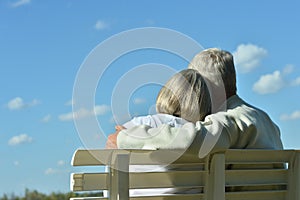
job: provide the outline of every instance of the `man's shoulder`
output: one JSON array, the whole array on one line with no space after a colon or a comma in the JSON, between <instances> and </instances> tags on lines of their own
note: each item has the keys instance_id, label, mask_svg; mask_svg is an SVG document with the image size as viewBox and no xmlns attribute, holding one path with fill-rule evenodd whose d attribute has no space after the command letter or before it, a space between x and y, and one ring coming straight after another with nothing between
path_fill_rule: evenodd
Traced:
<instances>
[{"instance_id":1,"label":"man's shoulder","mask_svg":"<svg viewBox=\"0 0 300 200\"><path fill-rule=\"evenodd\" d=\"M237 95L234 95L234 96L227 100L227 106L226 110L227 114L234 114L232 115L239 114L237 115L244 114L248 114L263 115L267 115L267 113L261 109L257 107L252 105L241 98Z\"/></svg>"},{"instance_id":2,"label":"man's shoulder","mask_svg":"<svg viewBox=\"0 0 300 200\"><path fill-rule=\"evenodd\" d=\"M222 124L226 126L226 124L228 125L237 123L241 123L241 121L247 121L247 124L256 122L258 118L265 118L269 116L263 111L247 103L237 95L235 95L228 99L227 103L227 107L225 107L221 110L215 113L211 114L207 116L206 117L203 123L208 124L212 122L210 121L214 121Z\"/></svg>"}]
</instances>

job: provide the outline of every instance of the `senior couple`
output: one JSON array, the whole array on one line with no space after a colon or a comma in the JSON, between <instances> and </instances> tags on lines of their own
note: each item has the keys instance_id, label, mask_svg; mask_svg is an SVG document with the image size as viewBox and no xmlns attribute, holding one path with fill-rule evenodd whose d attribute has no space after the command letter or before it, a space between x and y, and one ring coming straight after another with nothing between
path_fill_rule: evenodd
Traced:
<instances>
[{"instance_id":1,"label":"senior couple","mask_svg":"<svg viewBox=\"0 0 300 200\"><path fill-rule=\"evenodd\" d=\"M170 149L187 149L192 143L197 145L200 158L204 157L213 150L224 149L283 149L282 142L280 136L280 130L265 112L247 103L237 95L236 82L236 73L232 54L226 51L214 48L210 48L202 51L195 56L186 70L181 71L173 76L160 91L157 98L156 107L158 114L133 118L132 120L120 126L116 126L116 132L108 137L106 148Z\"/></svg>"}]
</instances>

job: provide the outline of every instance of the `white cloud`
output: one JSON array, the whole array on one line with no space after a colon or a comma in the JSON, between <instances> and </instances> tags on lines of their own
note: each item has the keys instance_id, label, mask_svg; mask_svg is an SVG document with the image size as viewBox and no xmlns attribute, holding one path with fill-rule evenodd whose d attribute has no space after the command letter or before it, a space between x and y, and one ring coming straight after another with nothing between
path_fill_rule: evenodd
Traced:
<instances>
[{"instance_id":1,"label":"white cloud","mask_svg":"<svg viewBox=\"0 0 300 200\"><path fill-rule=\"evenodd\" d=\"M96 105L94 109L94 111L97 117L99 115L103 115L106 114L109 110L110 112L110 107L106 105Z\"/></svg>"},{"instance_id":2,"label":"white cloud","mask_svg":"<svg viewBox=\"0 0 300 200\"><path fill-rule=\"evenodd\" d=\"M29 143L32 142L33 139L26 134L20 134L20 135L12 137L8 142L9 145L14 146L25 143Z\"/></svg>"},{"instance_id":3,"label":"white cloud","mask_svg":"<svg viewBox=\"0 0 300 200\"><path fill-rule=\"evenodd\" d=\"M80 119L88 117L95 115L97 116L106 114L110 109L110 107L106 105L96 105L94 108L94 110L87 110L89 109L82 108L77 111L64 114L61 114L59 117L60 120L63 121L70 121L74 119Z\"/></svg>"},{"instance_id":4,"label":"white cloud","mask_svg":"<svg viewBox=\"0 0 300 200\"><path fill-rule=\"evenodd\" d=\"M59 120L64 121L69 121L73 120L73 112L68 113L59 115L58 119L59 117Z\"/></svg>"},{"instance_id":5,"label":"white cloud","mask_svg":"<svg viewBox=\"0 0 300 200\"><path fill-rule=\"evenodd\" d=\"M280 119L283 120L293 120L300 119L300 111L299 110L297 111L292 112L294 113L288 114L284 114L280 116Z\"/></svg>"},{"instance_id":6,"label":"white cloud","mask_svg":"<svg viewBox=\"0 0 300 200\"><path fill-rule=\"evenodd\" d=\"M98 20L94 26L95 29L98 30L103 30L109 28L109 25L105 22L102 20Z\"/></svg>"},{"instance_id":7,"label":"white cloud","mask_svg":"<svg viewBox=\"0 0 300 200\"><path fill-rule=\"evenodd\" d=\"M133 101L134 104L142 104L146 102L146 99L140 98L135 98Z\"/></svg>"},{"instance_id":8,"label":"white cloud","mask_svg":"<svg viewBox=\"0 0 300 200\"><path fill-rule=\"evenodd\" d=\"M17 97L9 101L7 105L10 110L18 110L24 108L25 104L23 101L23 99L19 97Z\"/></svg>"},{"instance_id":9,"label":"white cloud","mask_svg":"<svg viewBox=\"0 0 300 200\"><path fill-rule=\"evenodd\" d=\"M59 118L62 121L70 121L74 119L79 119L87 117L92 115L92 112L86 109L83 108L75 112L72 112L60 115Z\"/></svg>"},{"instance_id":10,"label":"white cloud","mask_svg":"<svg viewBox=\"0 0 300 200\"><path fill-rule=\"evenodd\" d=\"M294 68L294 66L290 64L289 64L285 66L282 72L283 74L287 75L293 72Z\"/></svg>"},{"instance_id":11,"label":"white cloud","mask_svg":"<svg viewBox=\"0 0 300 200\"><path fill-rule=\"evenodd\" d=\"M46 174L44 175L49 175L63 173L68 172L68 171L62 168L61 167L65 165L65 161L63 160L58 160L57 162L57 166L60 168L55 168L57 169L51 167L47 168L44 173Z\"/></svg>"},{"instance_id":12,"label":"white cloud","mask_svg":"<svg viewBox=\"0 0 300 200\"><path fill-rule=\"evenodd\" d=\"M236 51L233 54L235 63L237 67L237 71L238 70L243 73L246 73L251 71L260 65L261 60L267 55L267 50L264 49L264 48L251 44L242 44L238 46Z\"/></svg>"},{"instance_id":13,"label":"white cloud","mask_svg":"<svg viewBox=\"0 0 300 200\"><path fill-rule=\"evenodd\" d=\"M59 168L61 169L57 169L49 167L50 168L48 168L44 171L45 175L49 175L58 174L68 173L69 175L70 171L70 170Z\"/></svg>"},{"instance_id":14,"label":"white cloud","mask_svg":"<svg viewBox=\"0 0 300 200\"><path fill-rule=\"evenodd\" d=\"M20 164L20 162L18 161L14 161L13 165L14 163L14 166L19 166Z\"/></svg>"},{"instance_id":15,"label":"white cloud","mask_svg":"<svg viewBox=\"0 0 300 200\"><path fill-rule=\"evenodd\" d=\"M45 116L41 119L41 122L47 123L48 122L51 120L51 115L49 114Z\"/></svg>"},{"instance_id":16,"label":"white cloud","mask_svg":"<svg viewBox=\"0 0 300 200\"><path fill-rule=\"evenodd\" d=\"M23 109L29 107L35 106L35 105L39 104L39 101L35 99L30 102L27 103L23 101L23 99L19 97L17 97L11 100L7 103L7 107L11 110L18 110Z\"/></svg>"},{"instance_id":17,"label":"white cloud","mask_svg":"<svg viewBox=\"0 0 300 200\"><path fill-rule=\"evenodd\" d=\"M67 106L73 106L74 104L73 100L72 99L70 100L64 104Z\"/></svg>"},{"instance_id":18,"label":"white cloud","mask_svg":"<svg viewBox=\"0 0 300 200\"><path fill-rule=\"evenodd\" d=\"M29 106L34 106L39 104L40 102L37 100L35 99L30 102L26 104Z\"/></svg>"},{"instance_id":19,"label":"white cloud","mask_svg":"<svg viewBox=\"0 0 300 200\"><path fill-rule=\"evenodd\" d=\"M65 165L65 161L61 160L60 159L57 163L58 166L62 166Z\"/></svg>"},{"instance_id":20,"label":"white cloud","mask_svg":"<svg viewBox=\"0 0 300 200\"><path fill-rule=\"evenodd\" d=\"M276 92L283 88L285 85L285 83L281 74L279 71L275 71L273 74L269 74L261 76L259 80L253 85L253 89L256 93L263 94L275 93Z\"/></svg>"},{"instance_id":21,"label":"white cloud","mask_svg":"<svg viewBox=\"0 0 300 200\"><path fill-rule=\"evenodd\" d=\"M45 170L45 174L48 175L54 174L58 173L58 171L52 168L49 168Z\"/></svg>"},{"instance_id":22,"label":"white cloud","mask_svg":"<svg viewBox=\"0 0 300 200\"><path fill-rule=\"evenodd\" d=\"M300 85L300 77L296 78L295 80L293 80L291 85L293 86L297 86Z\"/></svg>"},{"instance_id":23,"label":"white cloud","mask_svg":"<svg viewBox=\"0 0 300 200\"><path fill-rule=\"evenodd\" d=\"M18 1L17 1L11 4L12 7L17 7L25 5L30 3L32 1L30 0L20 0Z\"/></svg>"}]
</instances>

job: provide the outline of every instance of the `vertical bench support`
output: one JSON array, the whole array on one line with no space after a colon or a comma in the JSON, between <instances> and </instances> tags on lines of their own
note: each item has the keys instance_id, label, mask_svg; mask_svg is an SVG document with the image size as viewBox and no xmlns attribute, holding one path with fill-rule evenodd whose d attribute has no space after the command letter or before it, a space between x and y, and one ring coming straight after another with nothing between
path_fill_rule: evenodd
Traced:
<instances>
[{"instance_id":1,"label":"vertical bench support","mask_svg":"<svg viewBox=\"0 0 300 200\"><path fill-rule=\"evenodd\" d=\"M111 166L110 167L110 195L109 195L111 200L128 200L129 198L129 155L127 154L117 154L116 157L115 163Z\"/></svg>"},{"instance_id":2,"label":"vertical bench support","mask_svg":"<svg viewBox=\"0 0 300 200\"><path fill-rule=\"evenodd\" d=\"M206 190L206 199L213 200L225 200L225 157L224 153L217 153L212 156L211 162L209 166L208 183Z\"/></svg>"},{"instance_id":3,"label":"vertical bench support","mask_svg":"<svg viewBox=\"0 0 300 200\"><path fill-rule=\"evenodd\" d=\"M294 155L289 164L289 181L288 186L289 184L287 200L300 200L300 151L295 151Z\"/></svg>"}]
</instances>

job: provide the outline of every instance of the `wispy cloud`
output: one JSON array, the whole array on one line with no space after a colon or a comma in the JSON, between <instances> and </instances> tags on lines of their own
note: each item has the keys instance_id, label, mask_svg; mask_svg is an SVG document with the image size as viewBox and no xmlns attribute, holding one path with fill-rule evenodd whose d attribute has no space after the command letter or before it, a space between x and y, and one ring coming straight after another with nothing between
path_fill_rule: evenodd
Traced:
<instances>
[{"instance_id":1,"label":"wispy cloud","mask_svg":"<svg viewBox=\"0 0 300 200\"><path fill-rule=\"evenodd\" d=\"M103 105L105 104L101 105L96 105L94 109L94 111L97 117L99 115L103 115L106 114L109 110L110 112L110 107L107 105Z\"/></svg>"},{"instance_id":2,"label":"wispy cloud","mask_svg":"<svg viewBox=\"0 0 300 200\"><path fill-rule=\"evenodd\" d=\"M65 161L63 160L59 160L57 163L58 166L61 166L65 165Z\"/></svg>"},{"instance_id":3,"label":"wispy cloud","mask_svg":"<svg viewBox=\"0 0 300 200\"><path fill-rule=\"evenodd\" d=\"M11 138L8 142L8 143L10 146L14 146L19 145L25 143L31 143L33 139L29 136L26 134L21 134L16 136L15 136Z\"/></svg>"},{"instance_id":4,"label":"wispy cloud","mask_svg":"<svg viewBox=\"0 0 300 200\"><path fill-rule=\"evenodd\" d=\"M247 73L251 71L260 65L262 59L266 57L267 55L267 50L261 47L251 44L242 44L238 46L236 51L233 54L235 63L237 67L237 70L241 72L242 73Z\"/></svg>"},{"instance_id":5,"label":"wispy cloud","mask_svg":"<svg viewBox=\"0 0 300 200\"><path fill-rule=\"evenodd\" d=\"M8 102L7 105L8 109L13 110L19 110L30 107L34 106L40 103L39 102L39 101L35 99L30 102L24 102L23 98L17 97L13 99Z\"/></svg>"},{"instance_id":6,"label":"wispy cloud","mask_svg":"<svg viewBox=\"0 0 300 200\"><path fill-rule=\"evenodd\" d=\"M136 104L141 104L146 103L146 99L140 98L135 98L134 100L133 98L133 103Z\"/></svg>"},{"instance_id":7,"label":"wispy cloud","mask_svg":"<svg viewBox=\"0 0 300 200\"><path fill-rule=\"evenodd\" d=\"M13 162L14 166L19 166L20 164L20 162L19 161L15 161Z\"/></svg>"},{"instance_id":8,"label":"wispy cloud","mask_svg":"<svg viewBox=\"0 0 300 200\"><path fill-rule=\"evenodd\" d=\"M284 121L291 120L295 120L300 119L300 110L296 110L298 111L294 111L293 113L289 114L282 114L280 117L280 119Z\"/></svg>"},{"instance_id":9,"label":"wispy cloud","mask_svg":"<svg viewBox=\"0 0 300 200\"><path fill-rule=\"evenodd\" d=\"M287 65L286 65L282 71L282 73L286 75L291 74L294 70L294 65L289 64Z\"/></svg>"},{"instance_id":10,"label":"wispy cloud","mask_svg":"<svg viewBox=\"0 0 300 200\"><path fill-rule=\"evenodd\" d=\"M95 29L98 30L104 30L109 28L109 24L103 20L97 20L97 21L94 26Z\"/></svg>"},{"instance_id":11,"label":"wispy cloud","mask_svg":"<svg viewBox=\"0 0 300 200\"><path fill-rule=\"evenodd\" d=\"M48 122L51 120L51 115L49 114L45 116L41 119L41 122L47 123Z\"/></svg>"},{"instance_id":12,"label":"wispy cloud","mask_svg":"<svg viewBox=\"0 0 300 200\"><path fill-rule=\"evenodd\" d=\"M297 77L296 79L292 81L291 85L294 86L299 86L300 84L300 77Z\"/></svg>"},{"instance_id":13,"label":"wispy cloud","mask_svg":"<svg viewBox=\"0 0 300 200\"><path fill-rule=\"evenodd\" d=\"M52 167L47 168L44 172L45 175L50 175L64 173L68 172L70 171L66 170L64 166L67 163L63 160L58 160L57 163L57 167L54 168Z\"/></svg>"},{"instance_id":14,"label":"wispy cloud","mask_svg":"<svg viewBox=\"0 0 300 200\"><path fill-rule=\"evenodd\" d=\"M50 167L48 168L44 171L45 176L46 175L52 175L57 174L70 173L70 171L66 169L58 168L54 168Z\"/></svg>"},{"instance_id":15,"label":"wispy cloud","mask_svg":"<svg viewBox=\"0 0 300 200\"><path fill-rule=\"evenodd\" d=\"M64 104L67 106L73 106L74 104L73 100L72 99L70 100Z\"/></svg>"},{"instance_id":16,"label":"wispy cloud","mask_svg":"<svg viewBox=\"0 0 300 200\"><path fill-rule=\"evenodd\" d=\"M282 74L285 75L285 76L290 74L294 71L295 67L294 65L289 64L287 65L286 65L282 71ZM289 80L289 86L299 86L300 84L300 76L298 77L293 80Z\"/></svg>"},{"instance_id":17,"label":"wispy cloud","mask_svg":"<svg viewBox=\"0 0 300 200\"><path fill-rule=\"evenodd\" d=\"M110 112L110 107L107 105L96 105L94 108L94 110L90 110L83 108L82 108L77 111L64 114L59 115L59 120L64 121L70 121L74 119L80 119L88 117L95 115L97 116L106 114L109 110Z\"/></svg>"},{"instance_id":18,"label":"wispy cloud","mask_svg":"<svg viewBox=\"0 0 300 200\"><path fill-rule=\"evenodd\" d=\"M59 173L57 172L59 171L52 168L49 168L45 170L45 174L48 175Z\"/></svg>"},{"instance_id":19,"label":"wispy cloud","mask_svg":"<svg viewBox=\"0 0 300 200\"><path fill-rule=\"evenodd\" d=\"M74 119L78 119L87 117L92 115L92 112L86 109L83 108L75 112L71 112L59 115L59 120L64 121L70 121Z\"/></svg>"},{"instance_id":20,"label":"wispy cloud","mask_svg":"<svg viewBox=\"0 0 300 200\"><path fill-rule=\"evenodd\" d=\"M15 8L15 7L19 7L24 5L32 3L31 2L31 0L20 0L18 1L17 1L11 4L11 6Z\"/></svg>"},{"instance_id":21,"label":"wispy cloud","mask_svg":"<svg viewBox=\"0 0 300 200\"><path fill-rule=\"evenodd\" d=\"M274 73L261 76L259 80L253 85L253 91L254 91L259 94L264 94L275 93L277 92L285 86L285 81L284 81L281 73L279 72L281 71L275 71Z\"/></svg>"}]
</instances>

